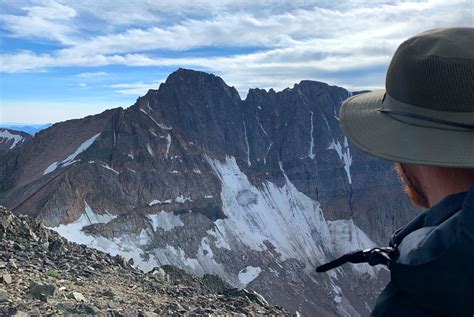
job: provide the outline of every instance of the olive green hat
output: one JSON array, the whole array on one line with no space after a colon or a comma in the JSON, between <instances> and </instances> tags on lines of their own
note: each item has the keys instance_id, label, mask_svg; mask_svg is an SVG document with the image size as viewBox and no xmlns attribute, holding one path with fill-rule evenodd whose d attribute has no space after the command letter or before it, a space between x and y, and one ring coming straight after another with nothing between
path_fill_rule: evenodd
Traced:
<instances>
[{"instance_id":1,"label":"olive green hat","mask_svg":"<svg viewBox=\"0 0 474 317\"><path fill-rule=\"evenodd\" d=\"M373 92L352 96L343 103L340 112L340 121L343 131L352 143L364 152L383 159L405 163L453 167L474 167L474 28L450 28L430 30L412 37L399 46L392 59L386 77L386 91Z\"/></svg>"}]
</instances>

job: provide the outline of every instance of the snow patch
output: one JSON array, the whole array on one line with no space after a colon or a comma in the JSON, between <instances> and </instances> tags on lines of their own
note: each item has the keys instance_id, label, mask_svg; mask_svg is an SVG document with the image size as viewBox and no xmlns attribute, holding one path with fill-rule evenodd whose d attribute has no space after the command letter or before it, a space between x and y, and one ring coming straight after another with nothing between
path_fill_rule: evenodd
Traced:
<instances>
[{"instance_id":1,"label":"snow patch","mask_svg":"<svg viewBox=\"0 0 474 317\"><path fill-rule=\"evenodd\" d=\"M68 224L61 224L57 227L51 228L53 230L57 232L62 236L73 242L86 244L92 237L87 235L82 231L81 231L83 227L99 223L107 223L116 218L116 216L107 213L105 214L96 214L85 201L85 206L84 213L75 222Z\"/></svg>"},{"instance_id":2,"label":"snow patch","mask_svg":"<svg viewBox=\"0 0 474 317\"><path fill-rule=\"evenodd\" d=\"M267 161L266 159L271 148L273 144L273 141L271 141L268 148L267 149L267 150L264 157L264 163L265 165Z\"/></svg>"},{"instance_id":3,"label":"snow patch","mask_svg":"<svg viewBox=\"0 0 474 317\"><path fill-rule=\"evenodd\" d=\"M175 198L175 202L180 203L184 203L188 201L190 202L194 201L188 196L189 197L183 197L185 196L181 195Z\"/></svg>"},{"instance_id":4,"label":"snow patch","mask_svg":"<svg viewBox=\"0 0 474 317\"><path fill-rule=\"evenodd\" d=\"M162 123L158 123L150 114L143 109L140 109L141 112L145 114L159 127L164 130L170 130L173 128Z\"/></svg>"},{"instance_id":5,"label":"snow patch","mask_svg":"<svg viewBox=\"0 0 474 317\"><path fill-rule=\"evenodd\" d=\"M166 204L170 204L173 202L170 199L162 201L157 199L153 200L149 203L149 206L157 205Z\"/></svg>"},{"instance_id":6,"label":"snow patch","mask_svg":"<svg viewBox=\"0 0 474 317\"><path fill-rule=\"evenodd\" d=\"M63 163L61 167L66 167L82 160L79 159L77 160L69 161L65 163Z\"/></svg>"},{"instance_id":7,"label":"snow patch","mask_svg":"<svg viewBox=\"0 0 474 317\"><path fill-rule=\"evenodd\" d=\"M256 278L258 277L258 276L261 272L262 271L260 267L247 266L245 269L241 270L238 274L238 278L241 284L245 287Z\"/></svg>"},{"instance_id":8,"label":"snow patch","mask_svg":"<svg viewBox=\"0 0 474 317\"><path fill-rule=\"evenodd\" d=\"M217 263L213 258L214 254L210 246L208 238L204 237L201 241L198 249L196 258L189 258L181 248L168 245L164 248L159 248L154 250L154 254L155 258L160 265L170 264L178 267L185 268L189 271L191 271L195 274L201 276L205 274L214 274L225 278L226 277L231 278L224 268L222 264Z\"/></svg>"},{"instance_id":9,"label":"snow patch","mask_svg":"<svg viewBox=\"0 0 474 317\"><path fill-rule=\"evenodd\" d=\"M247 163L249 167L251 166L250 153L250 148L247 133L245 121L243 121L244 133L246 146L247 148Z\"/></svg>"},{"instance_id":10,"label":"snow patch","mask_svg":"<svg viewBox=\"0 0 474 317\"><path fill-rule=\"evenodd\" d=\"M150 145L148 143L146 146L148 153L152 156L154 156L154 152Z\"/></svg>"},{"instance_id":11,"label":"snow patch","mask_svg":"<svg viewBox=\"0 0 474 317\"><path fill-rule=\"evenodd\" d=\"M63 165L60 167L65 167L81 160L75 160L76 157L81 153L88 149L100 135L102 133L98 133L84 142L70 155L61 162L62 163L55 162L51 164L47 167L43 173L43 175L45 175L55 170L61 164Z\"/></svg>"},{"instance_id":12,"label":"snow patch","mask_svg":"<svg viewBox=\"0 0 474 317\"><path fill-rule=\"evenodd\" d=\"M207 233L215 239L214 242L217 248L223 248L229 250L231 250L231 248L228 243L227 241L227 237L216 227L207 231Z\"/></svg>"},{"instance_id":13,"label":"snow patch","mask_svg":"<svg viewBox=\"0 0 474 317\"><path fill-rule=\"evenodd\" d=\"M269 271L275 275L275 276L279 277L280 273L276 270L272 268L269 268Z\"/></svg>"},{"instance_id":14,"label":"snow patch","mask_svg":"<svg viewBox=\"0 0 474 317\"><path fill-rule=\"evenodd\" d=\"M116 170L112 168L108 165L106 164L102 164L101 166L117 174L117 175L121 173Z\"/></svg>"},{"instance_id":15,"label":"snow patch","mask_svg":"<svg viewBox=\"0 0 474 317\"><path fill-rule=\"evenodd\" d=\"M184 226L184 224L181 220L179 216L174 215L174 214L175 213L171 212L162 211L157 214L148 215L147 217L151 222L154 231L156 231L160 228L165 230L163 231L169 231L174 228Z\"/></svg>"},{"instance_id":16,"label":"snow patch","mask_svg":"<svg viewBox=\"0 0 474 317\"><path fill-rule=\"evenodd\" d=\"M269 135L268 134L261 123L257 116L255 116L256 120L259 125L259 126L267 138L269 138Z\"/></svg>"},{"instance_id":17,"label":"snow patch","mask_svg":"<svg viewBox=\"0 0 474 317\"><path fill-rule=\"evenodd\" d=\"M152 200L149 204L149 206L158 205L156 204L161 204L163 203L159 200Z\"/></svg>"},{"instance_id":18,"label":"snow patch","mask_svg":"<svg viewBox=\"0 0 474 317\"><path fill-rule=\"evenodd\" d=\"M270 182L265 182L258 188L254 187L249 181L247 177L240 169L234 157L228 157L223 161L215 160L206 156L207 161L222 183L221 199L226 219L219 219L215 223L219 231L230 237L234 237L252 249L259 251L268 250L263 241L268 240L281 254L283 260L290 258L300 259L315 266L319 264L314 262L328 260L326 254L330 253L326 248L331 242L330 232L319 204L297 190L285 175L285 185L281 188ZM253 193L252 203L243 206L237 201L238 194L246 191Z\"/></svg>"},{"instance_id":19,"label":"snow patch","mask_svg":"<svg viewBox=\"0 0 474 317\"><path fill-rule=\"evenodd\" d=\"M117 217L116 215L113 215L107 212L104 214L98 214L94 212L93 211L86 201L84 201L85 205L85 210L83 214L84 215L85 215L90 224L104 223L108 223L109 222Z\"/></svg>"},{"instance_id":20,"label":"snow patch","mask_svg":"<svg viewBox=\"0 0 474 317\"><path fill-rule=\"evenodd\" d=\"M352 164L352 158L349 147L348 142L346 137L345 136L343 144L341 145L339 141L335 142L333 139L332 141L328 148L336 151L340 159L343 163L344 167L348 180L349 184L353 183L352 182L350 170L350 168Z\"/></svg>"},{"instance_id":21,"label":"snow patch","mask_svg":"<svg viewBox=\"0 0 474 317\"><path fill-rule=\"evenodd\" d=\"M150 106L149 100L147 100L147 105L146 106L150 112L153 112L153 110Z\"/></svg>"},{"instance_id":22,"label":"snow patch","mask_svg":"<svg viewBox=\"0 0 474 317\"><path fill-rule=\"evenodd\" d=\"M59 163L58 162L54 162L51 164L44 170L43 175L45 175L53 171L57 168Z\"/></svg>"},{"instance_id":23,"label":"snow patch","mask_svg":"<svg viewBox=\"0 0 474 317\"><path fill-rule=\"evenodd\" d=\"M100 135L102 133L98 133L89 139L84 142L77 148L75 152L70 155L65 159L64 159L62 163L64 164L65 163L73 161L78 155L88 149Z\"/></svg>"},{"instance_id":24,"label":"snow patch","mask_svg":"<svg viewBox=\"0 0 474 317\"><path fill-rule=\"evenodd\" d=\"M169 133L166 138L167 142L166 153L165 152L165 157L168 158L169 153L171 145L171 136Z\"/></svg>"},{"instance_id":25,"label":"snow patch","mask_svg":"<svg viewBox=\"0 0 474 317\"><path fill-rule=\"evenodd\" d=\"M57 232L68 240L76 243L83 244L110 254L113 256L119 254L123 256L127 259L133 258L136 265L146 271L148 271L155 267L159 266L153 256L147 261L143 260L141 246L146 245L150 240L152 236L149 232L143 229L138 235L125 235L118 238L110 239L100 236L87 235L81 228L96 223L106 223L116 218L116 215L106 214L100 215L95 213L85 201L85 210L79 219L72 223L66 225L62 224L51 229Z\"/></svg>"},{"instance_id":26,"label":"snow patch","mask_svg":"<svg viewBox=\"0 0 474 317\"><path fill-rule=\"evenodd\" d=\"M215 220L214 234L208 233L218 239L222 238L230 247L233 241L237 241L254 250L265 251L269 242L277 252L281 254L278 259L283 261L292 258L297 259L305 263L305 271L311 272L322 263L328 262L344 251L348 252L372 247L374 243L352 222L347 223L326 221L318 202L313 200L298 190L289 179L280 161L280 169L286 181L281 188L268 181L263 183L257 188L250 183L247 177L240 169L234 157L227 157L222 161L204 157L221 182L221 198L224 213L228 218ZM360 268L355 268L360 272L368 272L374 277L373 268L362 263ZM340 270L328 272L331 280L337 281ZM334 244L339 241L339 245Z\"/></svg>"},{"instance_id":27,"label":"snow patch","mask_svg":"<svg viewBox=\"0 0 474 317\"><path fill-rule=\"evenodd\" d=\"M310 159L314 159L315 156L313 151L314 149L314 140L313 133L314 129L313 116L313 111L310 111L311 115L310 118L311 122L310 135L310 147L308 157L309 155Z\"/></svg>"},{"instance_id":28,"label":"snow patch","mask_svg":"<svg viewBox=\"0 0 474 317\"><path fill-rule=\"evenodd\" d=\"M332 244L335 255L337 257L341 256L347 253L353 252L357 250L374 248L376 245L360 228L356 226L352 219L341 219L343 220L328 221L330 231L332 238ZM358 271L362 273L367 273L374 277L379 269L378 267L373 267L366 264L354 264L353 267Z\"/></svg>"},{"instance_id":29,"label":"snow patch","mask_svg":"<svg viewBox=\"0 0 474 317\"><path fill-rule=\"evenodd\" d=\"M9 140L13 140L13 142L9 149L13 149L18 143L22 143L23 142L25 138L18 134L12 134L9 130L5 129L0 129L0 137L1 143L6 143L11 141Z\"/></svg>"}]
</instances>

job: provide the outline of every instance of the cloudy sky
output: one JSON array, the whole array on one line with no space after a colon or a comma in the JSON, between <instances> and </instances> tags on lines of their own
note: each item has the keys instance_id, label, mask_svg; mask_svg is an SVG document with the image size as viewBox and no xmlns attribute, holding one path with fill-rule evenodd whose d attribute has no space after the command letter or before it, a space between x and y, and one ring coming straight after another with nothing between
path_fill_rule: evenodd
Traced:
<instances>
[{"instance_id":1,"label":"cloudy sky","mask_svg":"<svg viewBox=\"0 0 474 317\"><path fill-rule=\"evenodd\" d=\"M170 0L83 0L79 1L55 0L0 0L0 123L46 123L81 117L114 107L128 107L149 89L158 87L168 74L180 67L202 70L219 75L230 85L235 86L244 99L248 89L253 87L283 89L303 79L313 79L352 89L383 89L385 71L395 49L405 39L419 32L436 27L474 26L474 0L437 0L415 1L361 0L340 1L324 0L319 1L229 0Z\"/></svg>"}]
</instances>

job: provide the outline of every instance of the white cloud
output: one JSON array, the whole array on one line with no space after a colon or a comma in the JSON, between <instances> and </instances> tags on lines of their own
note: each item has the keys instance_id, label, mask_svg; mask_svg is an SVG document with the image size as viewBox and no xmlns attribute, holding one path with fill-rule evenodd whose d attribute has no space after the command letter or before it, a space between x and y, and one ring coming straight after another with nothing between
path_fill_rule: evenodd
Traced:
<instances>
[{"instance_id":1,"label":"white cloud","mask_svg":"<svg viewBox=\"0 0 474 317\"><path fill-rule=\"evenodd\" d=\"M215 72L243 92L249 87L283 88L304 78L314 78L357 87L357 83L351 83L342 75L338 77L337 73L367 70L371 74L364 80L366 87L378 87L383 85L383 75L370 69L386 67L396 47L405 39L417 33L434 27L473 26L472 15L473 2L469 0L454 0L449 2L437 0L393 2L389 1L350 1L343 4L326 1L310 6L305 2L297 1L291 5L283 6L274 1L267 2L265 7L260 1L228 1L221 5L211 1L190 2L178 0L170 2L139 3L134 9L125 3L112 6L102 1L87 1L72 5L76 11L101 16L113 25L118 24L109 12L122 16L129 12L129 19L122 22L131 26L123 31L85 37L80 41L48 54L39 54L27 51L0 55L0 71L9 73L38 70L56 67L97 67L110 65L186 67ZM183 54L179 52L202 47L226 48L245 47L261 47L258 52L218 56ZM117 92L124 94L138 94L146 91L152 84L134 83L135 86L117 87ZM163 23L165 7L175 13L172 18ZM104 72L84 73L83 78L91 78ZM163 58L163 50L169 51ZM28 15L36 10L29 10ZM140 22L139 26L132 24Z\"/></svg>"},{"instance_id":2,"label":"white cloud","mask_svg":"<svg viewBox=\"0 0 474 317\"><path fill-rule=\"evenodd\" d=\"M83 78L88 79L93 78L108 77L110 74L106 72L100 71L98 72L86 72L80 73L75 75L75 77L79 78Z\"/></svg>"},{"instance_id":3,"label":"white cloud","mask_svg":"<svg viewBox=\"0 0 474 317\"><path fill-rule=\"evenodd\" d=\"M27 13L23 15L4 14L0 15L0 20L5 28L15 37L28 38L37 38L57 41L63 44L72 44L76 42L72 40L71 36L75 31L74 24L69 22L76 16L76 11L69 6L61 4L52 0L39 1L38 5L32 6L26 6L20 9Z\"/></svg>"},{"instance_id":4,"label":"white cloud","mask_svg":"<svg viewBox=\"0 0 474 317\"><path fill-rule=\"evenodd\" d=\"M132 83L128 83L114 84L110 86L110 87L114 88L117 93L129 95L139 95L137 96L143 95L147 93L149 89L157 89L159 86L163 81L155 81L151 83L136 82Z\"/></svg>"}]
</instances>

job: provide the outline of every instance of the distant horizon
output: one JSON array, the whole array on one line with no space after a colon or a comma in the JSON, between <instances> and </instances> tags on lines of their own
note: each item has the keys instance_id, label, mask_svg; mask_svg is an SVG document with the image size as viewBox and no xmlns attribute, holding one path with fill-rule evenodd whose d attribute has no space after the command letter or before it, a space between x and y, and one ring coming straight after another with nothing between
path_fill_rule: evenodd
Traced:
<instances>
[{"instance_id":1,"label":"distant horizon","mask_svg":"<svg viewBox=\"0 0 474 317\"><path fill-rule=\"evenodd\" d=\"M0 10L0 122L34 123L58 122L99 113L109 108L128 107L149 89L156 89L170 73L181 67L204 71L220 76L244 98L249 88L281 90L303 80L316 80L343 87L351 91L380 89L384 87L385 74L390 60L396 48L406 39L420 32L437 27L473 26L473 2L468 0L454 0L447 3L437 0L373 0L369 1L353 0L341 2L296 0L291 2L236 0L221 2L202 0L194 2L178 1L125 1L20 0L3 2Z\"/></svg>"},{"instance_id":2,"label":"distant horizon","mask_svg":"<svg viewBox=\"0 0 474 317\"><path fill-rule=\"evenodd\" d=\"M54 124L53 122L39 123L30 123L12 122L0 122L0 128L2 128L4 126L24 126L39 127L50 124Z\"/></svg>"},{"instance_id":3,"label":"distant horizon","mask_svg":"<svg viewBox=\"0 0 474 317\"><path fill-rule=\"evenodd\" d=\"M0 118L0 127L9 125L12 126L28 126L39 127L45 125L52 124L69 120L80 119L90 115L95 115L107 110L120 107L125 109L133 105L136 102L136 98L132 103L127 106L117 106L108 108L104 108L98 112L94 113L88 113L81 117L74 117L66 118L63 120L58 121L38 122L5 122L1 121L1 115ZM296 82L290 86L279 89L274 89L273 87L267 88L253 87L249 88L244 96L238 91L240 97L243 101L247 95L249 90L254 89L264 89L268 92L271 88L277 92L279 92L289 88L293 88L295 85L299 84L303 81L313 81L322 82L314 79L301 79L300 81ZM378 90L385 89L382 87L378 87L371 89L361 89L347 90L353 92L367 90ZM334 85L328 82L323 82L331 86L336 86L341 87L338 85ZM152 89L158 89L159 85L155 88L149 88ZM144 94L139 96L140 97L146 94L145 92ZM225 81L225 78L220 77ZM342 87L341 88L347 89L346 87Z\"/></svg>"}]
</instances>

